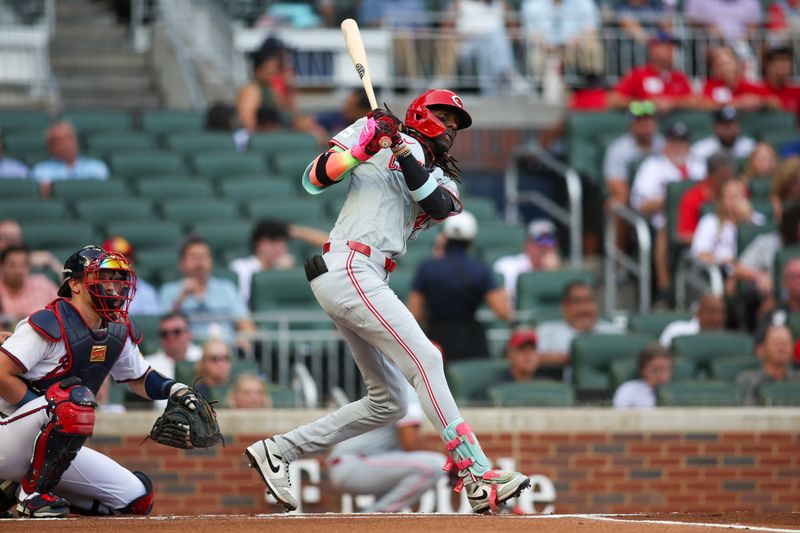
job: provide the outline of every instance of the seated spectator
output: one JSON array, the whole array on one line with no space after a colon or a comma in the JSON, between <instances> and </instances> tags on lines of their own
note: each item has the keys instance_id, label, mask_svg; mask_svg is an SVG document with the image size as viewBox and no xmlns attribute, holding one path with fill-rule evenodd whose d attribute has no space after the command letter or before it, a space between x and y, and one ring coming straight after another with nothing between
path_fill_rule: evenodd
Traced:
<instances>
[{"instance_id":1,"label":"seated spectator","mask_svg":"<svg viewBox=\"0 0 800 533\"><path fill-rule=\"evenodd\" d=\"M791 40L792 36L797 34L800 27L800 0L774 0L769 3L765 24L767 31L768 29L767 41L771 43L785 43Z\"/></svg>"},{"instance_id":2,"label":"seated spectator","mask_svg":"<svg viewBox=\"0 0 800 533\"><path fill-rule=\"evenodd\" d=\"M218 336L231 341L234 336L234 328L240 332L253 331L255 327L249 316L247 308L232 281L212 276L213 262L210 248L207 242L198 237L191 236L184 240L179 249L179 267L185 278L162 285L160 292L160 300L163 310L182 311L190 317L192 334L197 338L202 339Z\"/></svg>"},{"instance_id":3,"label":"seated spectator","mask_svg":"<svg viewBox=\"0 0 800 533\"><path fill-rule=\"evenodd\" d=\"M648 64L633 68L626 73L608 97L608 106L620 108L627 107L633 100L649 100L654 102L658 111L665 113L677 108L693 108L699 106L698 98L694 95L690 81L684 73L673 66L674 47L680 43L668 33L659 30L649 41L648 50Z\"/></svg>"},{"instance_id":4,"label":"seated spectator","mask_svg":"<svg viewBox=\"0 0 800 533\"><path fill-rule=\"evenodd\" d=\"M791 48L787 47L771 48L764 54L763 73L764 84L771 93L779 98L783 109L796 114L800 111L800 87L792 82L793 68L793 54Z\"/></svg>"},{"instance_id":5,"label":"seated spectator","mask_svg":"<svg viewBox=\"0 0 800 533\"><path fill-rule=\"evenodd\" d=\"M703 163L691 156L689 152L689 130L683 122L676 122L671 125L665 133L666 140L662 154L648 156L642 163L634 179L631 194L631 206L649 221L655 232L654 258L657 293L656 300L662 302L667 300L671 283L667 248L666 219L664 211L667 184L688 179L698 180L704 176L705 170Z\"/></svg>"},{"instance_id":6,"label":"seated spectator","mask_svg":"<svg viewBox=\"0 0 800 533\"><path fill-rule=\"evenodd\" d=\"M24 245L10 245L0 252L0 314L9 316L16 320L20 320L41 309L55 299L59 288L52 281L42 274L31 274L30 252Z\"/></svg>"},{"instance_id":7,"label":"seated spectator","mask_svg":"<svg viewBox=\"0 0 800 533\"><path fill-rule=\"evenodd\" d=\"M701 210L704 205L710 202L717 202L722 184L735 177L735 160L725 152L717 152L706 160L706 177L700 182L685 192L680 201L677 216L677 230L680 241L685 244L690 244L701 216Z\"/></svg>"},{"instance_id":8,"label":"seated spectator","mask_svg":"<svg viewBox=\"0 0 800 533\"><path fill-rule=\"evenodd\" d=\"M680 336L693 335L703 332L724 330L727 318L725 303L721 297L707 293L699 298L695 315L691 320L681 320L675 321L667 325L661 334L659 341L662 346L668 349L671 345L673 339Z\"/></svg>"},{"instance_id":9,"label":"seated spectator","mask_svg":"<svg viewBox=\"0 0 800 533\"><path fill-rule=\"evenodd\" d=\"M267 391L266 385L263 380L254 374L245 373L238 376L228 393L225 402L226 407L237 409L262 409L271 407L271 399Z\"/></svg>"},{"instance_id":10,"label":"seated spectator","mask_svg":"<svg viewBox=\"0 0 800 533\"><path fill-rule=\"evenodd\" d=\"M769 327L774 325L779 326L786 325L790 315L800 313L800 259L796 258L788 261L785 266L782 275L782 285L783 289L780 295L780 301L776 304L771 297L765 305L768 309L763 311L761 316L758 321L754 335L757 341L763 340L766 332Z\"/></svg>"},{"instance_id":11,"label":"seated spectator","mask_svg":"<svg viewBox=\"0 0 800 533\"><path fill-rule=\"evenodd\" d=\"M57 259L51 252L44 250L35 250L29 252L29 258L32 269L48 269L60 278L62 274L63 264L64 261ZM0 252L10 245L23 245L22 229L17 221L10 219L0 219Z\"/></svg>"},{"instance_id":12,"label":"seated spectator","mask_svg":"<svg viewBox=\"0 0 800 533\"><path fill-rule=\"evenodd\" d=\"M195 362L200 360L203 350L197 345L193 343L188 318L183 312L173 311L163 316L160 321L158 331L160 346L159 350L145 358L152 368L167 378L175 379L176 371L176 364L185 361Z\"/></svg>"},{"instance_id":13,"label":"seated spectator","mask_svg":"<svg viewBox=\"0 0 800 533\"><path fill-rule=\"evenodd\" d=\"M236 110L233 106L222 102L215 102L206 110L205 117L205 129L208 131L232 132L235 130L237 121Z\"/></svg>"},{"instance_id":14,"label":"seated spectator","mask_svg":"<svg viewBox=\"0 0 800 533\"><path fill-rule=\"evenodd\" d=\"M772 180L778 166L778 159L774 149L768 143L762 142L758 142L746 161L740 178L744 185L749 188L753 182L765 180Z\"/></svg>"},{"instance_id":15,"label":"seated spectator","mask_svg":"<svg viewBox=\"0 0 800 533\"><path fill-rule=\"evenodd\" d=\"M228 344L218 339L207 340L203 346L201 359L197 364L195 376L197 380L193 387L196 391L210 401L223 401L230 385L230 381L232 365L232 357Z\"/></svg>"},{"instance_id":16,"label":"seated spectator","mask_svg":"<svg viewBox=\"0 0 800 533\"><path fill-rule=\"evenodd\" d=\"M721 150L728 151L734 158L741 159L748 157L754 149L756 144L753 139L745 135L741 135L741 130L736 109L731 106L725 106L712 113L714 123L712 135L696 142L691 147L691 155L697 159L704 161L714 154Z\"/></svg>"},{"instance_id":17,"label":"seated spectator","mask_svg":"<svg viewBox=\"0 0 800 533\"><path fill-rule=\"evenodd\" d=\"M330 137L332 137L361 118L367 115L371 110L369 100L364 89L359 87L350 91L344 100L340 108L335 111L323 113L317 115L317 120L329 133Z\"/></svg>"},{"instance_id":18,"label":"seated spectator","mask_svg":"<svg viewBox=\"0 0 800 533\"><path fill-rule=\"evenodd\" d=\"M570 348L573 339L578 335L592 333L624 333L624 328L607 321L600 319L597 295L591 285L582 281L572 281L566 285L561 297L561 305L562 319L542 322L537 328L538 350L541 356L541 365L563 367L569 364Z\"/></svg>"},{"instance_id":19,"label":"seated spectator","mask_svg":"<svg viewBox=\"0 0 800 533\"><path fill-rule=\"evenodd\" d=\"M775 218L780 220L783 212L783 206L800 203L800 155L795 155L788 158L779 164L778 168L774 175L772 188L770 198L774 213Z\"/></svg>"},{"instance_id":20,"label":"seated spectator","mask_svg":"<svg viewBox=\"0 0 800 533\"><path fill-rule=\"evenodd\" d=\"M709 77L705 80L703 88L703 95L706 107L716 109L728 105L744 111L755 111L765 107L780 108L781 104L780 99L774 95L763 85L748 80L744 77L742 65L734 51L730 47L721 46L711 51L711 63Z\"/></svg>"},{"instance_id":21,"label":"seated spectator","mask_svg":"<svg viewBox=\"0 0 800 533\"><path fill-rule=\"evenodd\" d=\"M46 139L49 159L36 164L32 171L32 177L41 183L43 197L48 197L52 182L73 179L91 179L106 180L109 176L109 169L102 160L80 156L77 135L72 125L67 122L59 122L48 128Z\"/></svg>"},{"instance_id":22,"label":"seated spectator","mask_svg":"<svg viewBox=\"0 0 800 533\"><path fill-rule=\"evenodd\" d=\"M762 367L757 370L744 370L737 376L736 383L742 390L742 401L744 405L758 405L757 394L759 386L766 383L789 380L794 378L794 373L791 365L794 342L790 330L785 326L770 326L766 331L762 343L756 347L757 356L762 360Z\"/></svg>"},{"instance_id":23,"label":"seated spectator","mask_svg":"<svg viewBox=\"0 0 800 533\"><path fill-rule=\"evenodd\" d=\"M615 409L641 408L651 408L656 407L656 390L661 385L671 381L673 362L671 353L658 342L650 342L641 351L637 360L637 371L638 379L627 381L621 384L614 393L612 403Z\"/></svg>"},{"instance_id":24,"label":"seated spectator","mask_svg":"<svg viewBox=\"0 0 800 533\"><path fill-rule=\"evenodd\" d=\"M296 263L294 256L289 253L288 246L288 238L300 239L316 247L321 247L328 239L328 234L323 231L269 219L265 219L258 222L251 233L251 247L252 255L248 257L235 259L230 263L229 268L237 274L239 283L239 290L244 301L249 302L253 275L257 272L269 270L285 270L294 267Z\"/></svg>"},{"instance_id":25,"label":"seated spectator","mask_svg":"<svg viewBox=\"0 0 800 533\"><path fill-rule=\"evenodd\" d=\"M526 239L523 245L523 253L499 258L493 265L493 270L503 276L505 290L511 307L515 309L516 288L519 275L528 272L543 270L556 270L562 267L558 249L558 242L555 225L549 219L536 219L529 223Z\"/></svg>"},{"instance_id":26,"label":"seated spectator","mask_svg":"<svg viewBox=\"0 0 800 533\"><path fill-rule=\"evenodd\" d=\"M137 276L137 285L133 300L129 308L129 314L134 316L139 315L160 315L162 312L157 292L153 285L147 281ZM124 256L135 266L136 262L134 249L128 240L123 237L118 236L114 236L105 240L101 246L107 251L119 253Z\"/></svg>"},{"instance_id":27,"label":"seated spectator","mask_svg":"<svg viewBox=\"0 0 800 533\"><path fill-rule=\"evenodd\" d=\"M5 155L5 139L2 130L0 130L0 179L14 178L12 179L27 178L29 175L29 171L28 166L16 159Z\"/></svg>"},{"instance_id":28,"label":"seated spectator","mask_svg":"<svg viewBox=\"0 0 800 533\"><path fill-rule=\"evenodd\" d=\"M666 14L665 3L661 0L621 0L614 9L619 25L629 37L644 44L655 34L657 35L659 30L664 31L669 29L669 20Z\"/></svg>"},{"instance_id":29,"label":"seated spectator","mask_svg":"<svg viewBox=\"0 0 800 533\"><path fill-rule=\"evenodd\" d=\"M479 306L485 302L500 319L510 320L511 311L505 289L497 286L490 268L470 254L470 249L478 231L477 221L471 213L464 213L446 219L442 226L442 233L446 239L444 256L427 260L420 265L414 277L406 305L418 323L425 325L430 340L440 343L449 361L453 361L486 357L489 353L484 327L474 316Z\"/></svg>"},{"instance_id":30,"label":"seated spectator","mask_svg":"<svg viewBox=\"0 0 800 533\"><path fill-rule=\"evenodd\" d=\"M529 381L534 380L540 363L541 358L537 349L538 339L536 332L532 330L522 330L514 332L507 343L506 355L509 365L508 374L495 384Z\"/></svg>"},{"instance_id":31,"label":"seated spectator","mask_svg":"<svg viewBox=\"0 0 800 533\"><path fill-rule=\"evenodd\" d=\"M707 31L712 37L720 38L733 45L747 40L750 34L757 30L762 20L761 6L758 0L686 0L684 4L684 14L689 24Z\"/></svg>"}]
</instances>

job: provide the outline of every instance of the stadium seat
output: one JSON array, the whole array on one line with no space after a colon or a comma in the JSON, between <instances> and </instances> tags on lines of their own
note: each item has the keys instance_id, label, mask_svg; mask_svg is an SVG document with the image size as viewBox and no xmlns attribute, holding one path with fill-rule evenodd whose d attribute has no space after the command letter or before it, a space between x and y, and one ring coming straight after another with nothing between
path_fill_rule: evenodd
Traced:
<instances>
[{"instance_id":1,"label":"stadium seat","mask_svg":"<svg viewBox=\"0 0 800 533\"><path fill-rule=\"evenodd\" d=\"M32 131L43 132L48 125L49 121L49 117L46 113L39 111L11 109L0 109L0 130L5 132Z\"/></svg>"},{"instance_id":2,"label":"stadium seat","mask_svg":"<svg viewBox=\"0 0 800 533\"><path fill-rule=\"evenodd\" d=\"M140 351L144 354L149 354L153 353L159 349L160 341L158 331L161 317L150 315L136 315L131 318L142 329L143 335L143 342L139 345Z\"/></svg>"},{"instance_id":3,"label":"stadium seat","mask_svg":"<svg viewBox=\"0 0 800 533\"><path fill-rule=\"evenodd\" d=\"M193 233L198 235L207 241L214 252L218 255L228 249L240 249L249 247L252 226L251 222L240 220L233 220L229 221L199 222L193 225Z\"/></svg>"},{"instance_id":4,"label":"stadium seat","mask_svg":"<svg viewBox=\"0 0 800 533\"><path fill-rule=\"evenodd\" d=\"M534 381L510 383L490 387L487 394L490 404L499 407L572 407L575 402L575 392L569 384L555 381L535 380Z\"/></svg>"},{"instance_id":5,"label":"stadium seat","mask_svg":"<svg viewBox=\"0 0 800 533\"><path fill-rule=\"evenodd\" d=\"M746 355L742 356L724 357L712 360L710 364L711 372L711 378L720 381L735 381L740 372L744 370L749 370L761 368L762 361L753 355Z\"/></svg>"},{"instance_id":6,"label":"stadium seat","mask_svg":"<svg viewBox=\"0 0 800 533\"><path fill-rule=\"evenodd\" d=\"M205 118L203 112L184 110L151 110L142 112L141 119L141 126L144 131L155 133L169 133L174 132L197 131L202 130Z\"/></svg>"},{"instance_id":7,"label":"stadium seat","mask_svg":"<svg viewBox=\"0 0 800 533\"><path fill-rule=\"evenodd\" d=\"M153 204L148 200L124 197L118 198L111 197L101 199L97 198L80 201L73 204L73 209L80 220L96 225L104 225L111 221L145 221L152 220L154 211Z\"/></svg>"},{"instance_id":8,"label":"stadium seat","mask_svg":"<svg viewBox=\"0 0 800 533\"><path fill-rule=\"evenodd\" d=\"M775 131L773 132L763 132L760 136L761 140L769 144L778 152L779 152L785 144L798 140L798 133L795 131Z\"/></svg>"},{"instance_id":9,"label":"stadium seat","mask_svg":"<svg viewBox=\"0 0 800 533\"><path fill-rule=\"evenodd\" d=\"M639 378L636 359L619 359L611 362L610 367L612 389L616 390L623 382L630 380ZM682 358L673 358L672 380L676 381L692 379L695 366L693 362Z\"/></svg>"},{"instance_id":10,"label":"stadium seat","mask_svg":"<svg viewBox=\"0 0 800 533\"><path fill-rule=\"evenodd\" d=\"M170 247L164 247L136 250L136 253L134 266L141 277L152 283L160 282L162 273L170 272L166 277L173 277L172 272L177 271L178 257L178 250L175 245ZM147 278L143 273L148 272Z\"/></svg>"},{"instance_id":11,"label":"stadium seat","mask_svg":"<svg viewBox=\"0 0 800 533\"><path fill-rule=\"evenodd\" d=\"M772 232L776 230L776 226L771 223L762 225L748 224L741 224L737 226L737 254L740 256L751 242L760 235Z\"/></svg>"},{"instance_id":12,"label":"stadium seat","mask_svg":"<svg viewBox=\"0 0 800 533\"><path fill-rule=\"evenodd\" d=\"M118 222L110 221L105 228L105 236L122 236L130 242L140 256L143 250L148 249L170 247L177 252L177 247L182 233L180 225L171 221L146 220L142 221Z\"/></svg>"},{"instance_id":13,"label":"stadium seat","mask_svg":"<svg viewBox=\"0 0 800 533\"><path fill-rule=\"evenodd\" d=\"M777 301L781 301L783 288L783 274L786 264L793 259L800 258L800 245L793 245L781 248L775 256L773 272L774 278L773 280L775 288L774 293Z\"/></svg>"},{"instance_id":14,"label":"stadium seat","mask_svg":"<svg viewBox=\"0 0 800 533\"><path fill-rule=\"evenodd\" d=\"M390 287L402 302L406 302L408 298L408 294L410 293L414 276L414 272L405 270L405 271L396 270L390 274L388 282Z\"/></svg>"},{"instance_id":15,"label":"stadium seat","mask_svg":"<svg viewBox=\"0 0 800 533\"><path fill-rule=\"evenodd\" d=\"M475 247L482 252L485 248L503 245L515 246L517 250L521 250L522 244L525 240L526 230L522 225L513 225L498 221L493 221L483 220L479 226L478 233L475 240ZM422 234L431 232L427 231Z\"/></svg>"},{"instance_id":16,"label":"stadium seat","mask_svg":"<svg viewBox=\"0 0 800 533\"><path fill-rule=\"evenodd\" d=\"M686 110L684 111L674 111L663 117L659 122L660 131L665 131L668 127L677 122L682 122L688 127L692 142L711 134L713 127L713 123L710 113L703 111L694 111Z\"/></svg>"},{"instance_id":17,"label":"stadium seat","mask_svg":"<svg viewBox=\"0 0 800 533\"><path fill-rule=\"evenodd\" d=\"M187 178L163 179L165 180L153 179L143 180L136 182L134 188L137 192L139 196L155 201L162 201L172 199L209 198L215 198L215 193L210 181L198 177L193 179Z\"/></svg>"},{"instance_id":18,"label":"stadium seat","mask_svg":"<svg viewBox=\"0 0 800 533\"><path fill-rule=\"evenodd\" d=\"M239 210L238 205L227 200L216 198L207 198L185 199L178 198L176 199L166 200L160 203L160 209L165 219L173 221L181 224L191 224L199 221L220 220L233 220L239 218Z\"/></svg>"},{"instance_id":19,"label":"stadium seat","mask_svg":"<svg viewBox=\"0 0 800 533\"><path fill-rule=\"evenodd\" d=\"M312 226L313 227L330 229L333 224L333 220L324 213L324 205L309 196L293 198L277 199L259 199L244 202L244 209L248 216L253 219L271 218L288 222Z\"/></svg>"},{"instance_id":20,"label":"stadium seat","mask_svg":"<svg viewBox=\"0 0 800 533\"><path fill-rule=\"evenodd\" d=\"M581 391L590 391L611 392L611 377L610 366L613 361L620 359L636 360L643 347L652 340L646 335L640 334L614 335L605 334L590 334L578 336L572 341L571 350L571 360L573 381L577 389Z\"/></svg>"},{"instance_id":21,"label":"stadium seat","mask_svg":"<svg viewBox=\"0 0 800 533\"><path fill-rule=\"evenodd\" d=\"M49 249L53 247L60 247L78 249L89 244L97 244L100 239L90 224L82 222L68 222L63 219L55 223L51 221L26 222L22 224L24 242L32 249Z\"/></svg>"},{"instance_id":22,"label":"stadium seat","mask_svg":"<svg viewBox=\"0 0 800 533\"><path fill-rule=\"evenodd\" d=\"M497 218L496 214L495 203L492 199L483 197L471 196L462 196L460 199L464 206L464 210L472 214L479 222L479 226L478 233L480 233L480 222L484 220L494 220Z\"/></svg>"},{"instance_id":23,"label":"stadium seat","mask_svg":"<svg viewBox=\"0 0 800 533\"><path fill-rule=\"evenodd\" d=\"M629 331L633 333L642 333L646 334L655 340L658 340L666 326L673 322L681 320L688 320L692 318L692 314L688 312L682 312L677 311L673 312L666 312L650 313L633 315L629 317L628 326Z\"/></svg>"},{"instance_id":24,"label":"stadium seat","mask_svg":"<svg viewBox=\"0 0 800 533\"><path fill-rule=\"evenodd\" d=\"M298 188L301 186L301 178L308 166L320 152L318 151L296 152L278 154L271 158L273 169L280 175L287 177L295 183Z\"/></svg>"},{"instance_id":25,"label":"stadium seat","mask_svg":"<svg viewBox=\"0 0 800 533\"><path fill-rule=\"evenodd\" d=\"M200 175L215 178L222 178L232 175L246 175L250 176L267 174L267 170L264 158L261 154L251 153L238 153L217 152L213 153L204 153L198 154L192 157L192 165L196 173Z\"/></svg>"},{"instance_id":26,"label":"stadium seat","mask_svg":"<svg viewBox=\"0 0 800 533\"><path fill-rule=\"evenodd\" d=\"M685 192L696 184L693 180L686 180L667 184L665 203L665 211L667 222L667 233L670 250L674 251L679 242L678 237L678 211L680 202Z\"/></svg>"},{"instance_id":27,"label":"stadium seat","mask_svg":"<svg viewBox=\"0 0 800 533\"><path fill-rule=\"evenodd\" d=\"M186 155L193 155L197 153L215 152L215 153L227 151L235 153L236 147L234 143L232 134L220 132L179 132L166 135L165 145L170 151Z\"/></svg>"},{"instance_id":28,"label":"stadium seat","mask_svg":"<svg viewBox=\"0 0 800 533\"><path fill-rule=\"evenodd\" d=\"M398 261L395 272L401 271L415 273L421 264L425 261L433 257L431 250L423 247L418 248L412 245L402 257Z\"/></svg>"},{"instance_id":29,"label":"stadium seat","mask_svg":"<svg viewBox=\"0 0 800 533\"><path fill-rule=\"evenodd\" d=\"M19 199L3 198L0 202L0 213L3 218L14 219L21 223L29 222L52 221L57 221L64 220L67 216L67 210L65 204L58 200Z\"/></svg>"},{"instance_id":30,"label":"stadium seat","mask_svg":"<svg viewBox=\"0 0 800 533\"><path fill-rule=\"evenodd\" d=\"M124 132L120 131L110 135L106 132L96 133L86 135L86 146L89 151L95 154L100 154L104 156L114 153L122 153L130 151L147 151L156 149L156 143L153 136L144 132Z\"/></svg>"},{"instance_id":31,"label":"stadium seat","mask_svg":"<svg viewBox=\"0 0 800 533\"><path fill-rule=\"evenodd\" d=\"M187 174L187 169L180 155L156 151L143 151L141 152L115 153L109 157L112 171L116 175L140 179L147 176L162 176L172 174Z\"/></svg>"},{"instance_id":32,"label":"stadium seat","mask_svg":"<svg viewBox=\"0 0 800 533\"><path fill-rule=\"evenodd\" d=\"M564 288L572 281L582 281L594 286L595 282L594 276L588 272L566 269L552 271L536 271L523 273L518 277L517 285L516 308L522 310L529 310L535 314L537 319L551 319L561 316L560 302Z\"/></svg>"},{"instance_id":33,"label":"stadium seat","mask_svg":"<svg viewBox=\"0 0 800 533\"><path fill-rule=\"evenodd\" d=\"M271 270L259 272L253 274L250 303L253 312L266 311L275 311L300 310L313 308L318 310L318 305L312 293L303 268L295 268L288 270Z\"/></svg>"},{"instance_id":34,"label":"stadium seat","mask_svg":"<svg viewBox=\"0 0 800 533\"><path fill-rule=\"evenodd\" d=\"M37 151L46 153L46 139L43 131L22 131L22 132L7 134L5 135L4 154L20 157L24 153L33 151Z\"/></svg>"},{"instance_id":35,"label":"stadium seat","mask_svg":"<svg viewBox=\"0 0 800 533\"><path fill-rule=\"evenodd\" d=\"M259 178L253 178L230 180L220 180L218 187L223 196L233 200L242 201L264 200L291 199L295 196L296 186L288 180L268 178L261 177Z\"/></svg>"},{"instance_id":36,"label":"stadium seat","mask_svg":"<svg viewBox=\"0 0 800 533\"><path fill-rule=\"evenodd\" d=\"M112 180L65 180L52 182L52 198L65 201L83 200L93 198L124 199L128 197L129 193L125 182Z\"/></svg>"},{"instance_id":37,"label":"stadium seat","mask_svg":"<svg viewBox=\"0 0 800 533\"><path fill-rule=\"evenodd\" d=\"M446 374L451 391L455 399L460 402L477 401L487 401L484 397L489 386L501 380L509 371L508 361L504 359L483 359L485 360L463 361L449 363L446 368Z\"/></svg>"},{"instance_id":38,"label":"stadium seat","mask_svg":"<svg viewBox=\"0 0 800 533\"><path fill-rule=\"evenodd\" d=\"M250 140L249 150L269 156L286 153L322 151L315 137L307 133L287 131L275 132L259 133L252 136Z\"/></svg>"},{"instance_id":39,"label":"stadium seat","mask_svg":"<svg viewBox=\"0 0 800 533\"><path fill-rule=\"evenodd\" d=\"M789 313L786 324L789 329L791 330L793 338L800 341L800 313Z\"/></svg>"},{"instance_id":40,"label":"stadium seat","mask_svg":"<svg viewBox=\"0 0 800 533\"><path fill-rule=\"evenodd\" d=\"M482 261L491 267L496 263L498 259L508 256L515 256L523 253L522 244L501 243L496 246L489 244L482 247L478 252L478 254Z\"/></svg>"},{"instance_id":41,"label":"stadium seat","mask_svg":"<svg viewBox=\"0 0 800 533\"><path fill-rule=\"evenodd\" d=\"M737 406L741 404L741 391L737 385L728 382L712 381L679 381L662 384L657 391L657 405L675 407L692 407L711 406L715 407L728 406Z\"/></svg>"},{"instance_id":42,"label":"stadium seat","mask_svg":"<svg viewBox=\"0 0 800 533\"><path fill-rule=\"evenodd\" d=\"M764 134L778 132L791 132L795 130L795 118L792 114L781 111L762 111L760 112L742 112L739 116L742 131L753 137L762 138Z\"/></svg>"},{"instance_id":43,"label":"stadium seat","mask_svg":"<svg viewBox=\"0 0 800 533\"><path fill-rule=\"evenodd\" d=\"M694 335L676 337L672 342L672 351L677 356L684 357L695 362L697 369L701 374L706 371L710 371L710 365L712 361L723 357L752 355L754 347L752 335L732 332L707 332Z\"/></svg>"},{"instance_id":44,"label":"stadium seat","mask_svg":"<svg viewBox=\"0 0 800 533\"><path fill-rule=\"evenodd\" d=\"M759 386L758 391L758 395L764 405L771 406L800 406L800 381L796 380L766 383Z\"/></svg>"},{"instance_id":45,"label":"stadium seat","mask_svg":"<svg viewBox=\"0 0 800 533\"><path fill-rule=\"evenodd\" d=\"M601 175L601 156L599 148L600 144L599 139L600 135L623 135L627 130L627 122L624 113L615 111L569 113L567 119L566 131L567 151L567 159L570 166L579 172L588 176L596 183L602 182Z\"/></svg>"},{"instance_id":46,"label":"stadium seat","mask_svg":"<svg viewBox=\"0 0 800 533\"><path fill-rule=\"evenodd\" d=\"M772 180L767 178L765 179L751 179L748 184L748 187L753 199L768 199L772 188Z\"/></svg>"},{"instance_id":47,"label":"stadium seat","mask_svg":"<svg viewBox=\"0 0 800 533\"><path fill-rule=\"evenodd\" d=\"M122 131L126 131L131 129L131 121L130 116L127 111L115 110L110 109L98 110L83 110L67 111L63 114L63 118L74 125L75 129L81 134L100 131L116 133Z\"/></svg>"},{"instance_id":48,"label":"stadium seat","mask_svg":"<svg viewBox=\"0 0 800 533\"><path fill-rule=\"evenodd\" d=\"M292 408L296 406L295 397L293 390L287 386L276 384L267 384L267 391L270 396L272 408Z\"/></svg>"},{"instance_id":49,"label":"stadium seat","mask_svg":"<svg viewBox=\"0 0 800 533\"><path fill-rule=\"evenodd\" d=\"M25 200L37 200L40 196L40 184L34 180L26 179L0 179L0 198L4 202L14 199Z\"/></svg>"}]
</instances>

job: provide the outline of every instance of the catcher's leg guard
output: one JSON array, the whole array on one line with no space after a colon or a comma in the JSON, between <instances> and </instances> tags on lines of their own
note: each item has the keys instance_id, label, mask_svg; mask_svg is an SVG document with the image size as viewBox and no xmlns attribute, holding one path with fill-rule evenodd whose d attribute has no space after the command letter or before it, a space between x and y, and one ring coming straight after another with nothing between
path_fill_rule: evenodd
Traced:
<instances>
[{"instance_id":1,"label":"catcher's leg guard","mask_svg":"<svg viewBox=\"0 0 800 533\"><path fill-rule=\"evenodd\" d=\"M124 508L118 511L121 514L147 515L151 512L154 499L154 491L152 482L147 475L139 471L136 471L132 473L141 481L144 486L146 491L145 494L137 498L131 502Z\"/></svg>"},{"instance_id":2,"label":"catcher's leg guard","mask_svg":"<svg viewBox=\"0 0 800 533\"><path fill-rule=\"evenodd\" d=\"M36 439L32 461L28 471L22 481L22 490L26 496L34 493L47 494L57 485L66 469L70 466L78 451L93 433L95 417L96 400L91 390L79 384L80 380L69 378L49 388L46 393L48 402L47 411L50 415L50 419L44 426Z\"/></svg>"}]
</instances>

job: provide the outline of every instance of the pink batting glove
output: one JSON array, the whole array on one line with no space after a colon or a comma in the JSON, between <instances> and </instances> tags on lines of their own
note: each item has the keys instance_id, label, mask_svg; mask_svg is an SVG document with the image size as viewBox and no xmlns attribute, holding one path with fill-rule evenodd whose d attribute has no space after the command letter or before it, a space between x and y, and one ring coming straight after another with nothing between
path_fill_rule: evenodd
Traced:
<instances>
[{"instance_id":1,"label":"pink batting glove","mask_svg":"<svg viewBox=\"0 0 800 533\"><path fill-rule=\"evenodd\" d=\"M375 141L378 133L377 123L375 119L370 117L362 130L357 144L349 150L351 155L361 162L364 162L371 158L379 149Z\"/></svg>"}]
</instances>

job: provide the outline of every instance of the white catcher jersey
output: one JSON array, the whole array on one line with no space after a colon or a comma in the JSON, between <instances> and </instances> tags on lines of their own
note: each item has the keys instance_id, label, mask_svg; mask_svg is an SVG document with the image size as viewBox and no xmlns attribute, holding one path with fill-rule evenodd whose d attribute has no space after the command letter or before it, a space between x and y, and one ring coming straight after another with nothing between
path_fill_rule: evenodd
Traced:
<instances>
[{"instance_id":1,"label":"white catcher jersey","mask_svg":"<svg viewBox=\"0 0 800 533\"><path fill-rule=\"evenodd\" d=\"M434 220L424 212L410 194L399 166L390 149L382 149L375 156L355 167L349 174L349 188L338 218L330 236L331 240L343 241L351 240L363 243L381 251L386 256L397 258L405 253L407 240L414 240L419 232L441 222ZM366 116L343 130L331 140L331 144L346 150L356 145L360 134L367 121ZM451 215L459 214L464 208L458 198L457 182L444 175L440 168L434 167L431 174L437 182L451 192L457 206ZM424 165L425 159L423 149L417 140L407 135L402 136L412 151L412 155ZM333 187L341 187L345 184L337 184Z\"/></svg>"},{"instance_id":2,"label":"white catcher jersey","mask_svg":"<svg viewBox=\"0 0 800 533\"><path fill-rule=\"evenodd\" d=\"M67 361L67 353L65 344L63 339L56 343L50 342L37 333L29 324L27 318L18 324L12 336L5 341L0 349L4 352L4 356L10 356L17 364L21 365L26 369L20 376L26 379L35 380L43 377L63 366ZM109 373L116 382L133 381L143 377L149 368L149 364L144 360L137 346L128 338L120 355ZM17 408L0 398L0 411L7 416Z\"/></svg>"}]
</instances>

